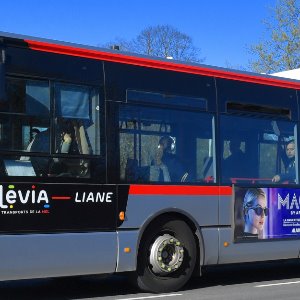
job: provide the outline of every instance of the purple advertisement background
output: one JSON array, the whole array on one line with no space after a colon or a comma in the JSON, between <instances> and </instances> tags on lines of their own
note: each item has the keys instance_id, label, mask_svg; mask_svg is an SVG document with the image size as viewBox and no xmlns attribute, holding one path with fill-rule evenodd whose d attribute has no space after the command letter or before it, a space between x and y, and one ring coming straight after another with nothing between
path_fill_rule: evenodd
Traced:
<instances>
[{"instance_id":1,"label":"purple advertisement background","mask_svg":"<svg viewBox=\"0 0 300 300\"><path fill-rule=\"evenodd\" d=\"M236 241L240 241L252 239L272 239L295 238L300 237L300 189L292 188L261 188L265 194L266 198L266 206L269 210L268 215L264 217L264 221L263 228L255 236L244 232L245 228L245 221L244 198L246 193L249 188L241 187L235 187L234 198L234 205L235 209L234 214L235 232L234 236Z\"/></svg>"}]
</instances>

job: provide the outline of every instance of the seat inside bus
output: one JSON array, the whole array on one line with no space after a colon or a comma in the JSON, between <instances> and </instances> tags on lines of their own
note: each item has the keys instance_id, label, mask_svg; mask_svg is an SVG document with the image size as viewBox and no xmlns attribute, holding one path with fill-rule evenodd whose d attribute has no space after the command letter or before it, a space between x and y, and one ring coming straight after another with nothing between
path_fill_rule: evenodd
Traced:
<instances>
[{"instance_id":1,"label":"seat inside bus","mask_svg":"<svg viewBox=\"0 0 300 300\"><path fill-rule=\"evenodd\" d=\"M36 176L36 174L31 162L32 161L18 160L13 160L5 159L3 161L6 173L9 176Z\"/></svg>"}]
</instances>

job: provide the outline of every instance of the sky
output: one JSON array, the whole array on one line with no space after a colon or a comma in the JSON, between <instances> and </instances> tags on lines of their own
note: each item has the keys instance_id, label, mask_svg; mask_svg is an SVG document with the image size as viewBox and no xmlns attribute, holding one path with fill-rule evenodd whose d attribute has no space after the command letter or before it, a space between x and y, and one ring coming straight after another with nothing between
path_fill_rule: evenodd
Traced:
<instances>
[{"instance_id":1,"label":"sky","mask_svg":"<svg viewBox=\"0 0 300 300\"><path fill-rule=\"evenodd\" d=\"M277 0L174 0L170 1L164 0L49 0L0 0L1 6L0 31L44 38L93 46L103 45L117 38L122 38L128 40L135 38L142 30L149 26L162 25L170 25L191 37L195 46L201 49L201 54L205 59L204 64L215 66L236 68L241 67L247 68L251 57L247 48L251 45L255 44L265 37L266 27L262 21L270 17L270 7L274 7Z\"/></svg>"}]
</instances>

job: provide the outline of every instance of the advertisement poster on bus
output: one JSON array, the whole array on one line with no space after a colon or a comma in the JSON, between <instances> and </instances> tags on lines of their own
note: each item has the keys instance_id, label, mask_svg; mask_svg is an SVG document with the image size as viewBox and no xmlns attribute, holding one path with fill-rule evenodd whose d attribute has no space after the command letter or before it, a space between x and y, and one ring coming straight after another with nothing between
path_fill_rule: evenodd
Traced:
<instances>
[{"instance_id":1,"label":"advertisement poster on bus","mask_svg":"<svg viewBox=\"0 0 300 300\"><path fill-rule=\"evenodd\" d=\"M234 192L234 219L235 229L234 236L235 242L239 242L253 240L259 240L296 238L300 238L300 189L294 188L288 188L266 187L262 188L244 187L235 187Z\"/></svg>"}]
</instances>

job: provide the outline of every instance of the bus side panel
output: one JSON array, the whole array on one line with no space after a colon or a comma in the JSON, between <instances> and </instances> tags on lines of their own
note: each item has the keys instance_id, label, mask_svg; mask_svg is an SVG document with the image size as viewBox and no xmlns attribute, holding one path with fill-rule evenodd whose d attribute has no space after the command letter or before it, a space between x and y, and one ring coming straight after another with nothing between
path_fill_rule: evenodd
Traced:
<instances>
[{"instance_id":1,"label":"bus side panel","mask_svg":"<svg viewBox=\"0 0 300 300\"><path fill-rule=\"evenodd\" d=\"M218 247L215 246L219 244L219 229L217 228L201 228L202 237L203 239L204 249L204 253L199 255L203 255L202 260L203 258L203 265L214 265L218 263L219 251Z\"/></svg>"},{"instance_id":2,"label":"bus side panel","mask_svg":"<svg viewBox=\"0 0 300 300\"><path fill-rule=\"evenodd\" d=\"M173 195L129 195L126 211L126 219L120 228L140 228L152 218L164 212L177 211L181 211L192 217L201 226L215 226L218 222L218 196L201 196L179 195L181 196Z\"/></svg>"},{"instance_id":3,"label":"bus side panel","mask_svg":"<svg viewBox=\"0 0 300 300\"><path fill-rule=\"evenodd\" d=\"M132 271L136 270L136 263L138 239L139 235L139 231L137 230L132 230L128 231L124 230L126 231L119 231L118 234L118 239L119 251L117 265L116 272L123 272Z\"/></svg>"},{"instance_id":4,"label":"bus side panel","mask_svg":"<svg viewBox=\"0 0 300 300\"><path fill-rule=\"evenodd\" d=\"M220 225L226 226L231 225L227 228L220 228L219 259L219 264L230 263L248 262L270 260L294 258L298 257L300 246L300 240L278 240L250 241L246 241L238 243L234 243L234 215L233 217L234 207L232 196L221 196L219 207ZM226 242L230 244L225 248L224 244Z\"/></svg>"},{"instance_id":5,"label":"bus side panel","mask_svg":"<svg viewBox=\"0 0 300 300\"><path fill-rule=\"evenodd\" d=\"M116 231L117 213L117 195L116 186L112 185L82 184L54 183L10 182L0 184L0 234L33 234L49 232L74 232L85 231L89 232L96 231Z\"/></svg>"},{"instance_id":6,"label":"bus side panel","mask_svg":"<svg viewBox=\"0 0 300 300\"><path fill-rule=\"evenodd\" d=\"M282 259L297 258L299 253L300 247L300 240L280 240L272 241L268 240L262 241L257 241L238 243L233 243L233 228L220 228L219 261L220 264L229 263L251 262L256 261L260 261ZM229 246L225 247L223 242L228 242Z\"/></svg>"},{"instance_id":7,"label":"bus side panel","mask_svg":"<svg viewBox=\"0 0 300 300\"><path fill-rule=\"evenodd\" d=\"M103 232L101 233L79 233L57 234L14 235L4 235L0 236L0 255L1 259L0 276L0 280L8 280L63 276L108 273L114 272L116 267L117 249L117 238L115 232Z\"/></svg>"},{"instance_id":8,"label":"bus side panel","mask_svg":"<svg viewBox=\"0 0 300 300\"><path fill-rule=\"evenodd\" d=\"M220 195L219 212L219 225L226 226L231 226L233 219L232 212L233 214L233 205L232 196L224 196Z\"/></svg>"}]
</instances>

